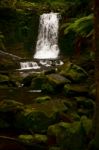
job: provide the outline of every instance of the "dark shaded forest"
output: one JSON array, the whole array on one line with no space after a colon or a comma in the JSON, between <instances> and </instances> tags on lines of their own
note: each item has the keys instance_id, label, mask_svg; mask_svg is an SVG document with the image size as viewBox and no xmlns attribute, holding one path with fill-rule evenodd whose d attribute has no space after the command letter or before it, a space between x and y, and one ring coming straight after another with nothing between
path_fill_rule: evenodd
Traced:
<instances>
[{"instance_id":1,"label":"dark shaded forest","mask_svg":"<svg viewBox=\"0 0 99 150\"><path fill-rule=\"evenodd\" d=\"M99 18L98 20L99 12L99 4L98 0L30 0L1 0L0 3L0 74L0 150L28 150L32 149L37 150L99 150ZM49 51L48 56L52 51L52 54L57 54L56 56L36 58L34 56L44 49L44 53L40 56L46 56L46 51Z\"/></svg>"}]
</instances>

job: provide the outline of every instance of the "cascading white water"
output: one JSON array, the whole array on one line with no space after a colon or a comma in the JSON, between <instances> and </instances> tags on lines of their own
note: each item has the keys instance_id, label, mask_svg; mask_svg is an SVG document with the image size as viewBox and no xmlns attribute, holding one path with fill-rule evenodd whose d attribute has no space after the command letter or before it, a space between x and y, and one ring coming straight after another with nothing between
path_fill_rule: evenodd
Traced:
<instances>
[{"instance_id":1,"label":"cascading white water","mask_svg":"<svg viewBox=\"0 0 99 150\"><path fill-rule=\"evenodd\" d=\"M57 58L59 53L58 40L58 36L59 20L59 15L60 14L56 13L50 12L52 13L47 13L40 16L39 32L38 37L37 43L36 46L36 52L34 56L34 58L39 59L55 59Z\"/></svg>"},{"instance_id":2,"label":"cascading white water","mask_svg":"<svg viewBox=\"0 0 99 150\"><path fill-rule=\"evenodd\" d=\"M19 70L23 70L36 69L40 69L40 65L39 67L38 64L35 62L20 62L21 69Z\"/></svg>"}]
</instances>

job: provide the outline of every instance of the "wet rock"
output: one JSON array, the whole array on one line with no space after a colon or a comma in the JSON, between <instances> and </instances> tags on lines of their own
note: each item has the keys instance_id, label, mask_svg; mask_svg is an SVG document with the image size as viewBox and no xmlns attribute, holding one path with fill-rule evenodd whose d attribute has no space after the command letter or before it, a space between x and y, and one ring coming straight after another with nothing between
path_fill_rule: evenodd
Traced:
<instances>
[{"instance_id":1,"label":"wet rock","mask_svg":"<svg viewBox=\"0 0 99 150\"><path fill-rule=\"evenodd\" d=\"M62 76L58 74L49 74L51 75L47 75L48 81L54 86L61 86L67 83L71 83L70 80L69 80Z\"/></svg>"},{"instance_id":2,"label":"wet rock","mask_svg":"<svg viewBox=\"0 0 99 150\"><path fill-rule=\"evenodd\" d=\"M55 92L54 88L49 82L46 76L44 75L38 75L38 76L33 79L32 78L31 88L35 90L41 90L45 93L54 93Z\"/></svg>"},{"instance_id":3,"label":"wet rock","mask_svg":"<svg viewBox=\"0 0 99 150\"><path fill-rule=\"evenodd\" d=\"M1 113L6 112L15 112L13 113L18 112L24 109L24 107L23 103L18 102L13 100L4 100L0 102L0 113L3 112Z\"/></svg>"},{"instance_id":4,"label":"wet rock","mask_svg":"<svg viewBox=\"0 0 99 150\"><path fill-rule=\"evenodd\" d=\"M83 85L79 84L81 85L77 84L66 84L64 87L64 94L68 96L77 96L75 95L79 96L77 95L83 96L81 95L85 96L83 95L88 95L88 86L81 84Z\"/></svg>"},{"instance_id":5,"label":"wet rock","mask_svg":"<svg viewBox=\"0 0 99 150\"><path fill-rule=\"evenodd\" d=\"M36 133L45 133L49 125L54 124L57 119L56 111L55 113L52 113L52 115L48 116L47 113L41 110L37 109L33 108L35 109L28 108L26 109L22 112L16 115L15 121L14 124L15 128L21 129L25 130L30 131L30 130Z\"/></svg>"},{"instance_id":6,"label":"wet rock","mask_svg":"<svg viewBox=\"0 0 99 150\"><path fill-rule=\"evenodd\" d=\"M87 118L87 116L82 116L81 119L81 123L87 137L91 131L93 126L92 125L92 119Z\"/></svg>"},{"instance_id":7,"label":"wet rock","mask_svg":"<svg viewBox=\"0 0 99 150\"><path fill-rule=\"evenodd\" d=\"M34 134L34 142L37 143L43 143L47 144L48 139L47 136L48 135L40 134Z\"/></svg>"},{"instance_id":8,"label":"wet rock","mask_svg":"<svg viewBox=\"0 0 99 150\"><path fill-rule=\"evenodd\" d=\"M4 75L0 74L0 82L9 81L9 77L6 75Z\"/></svg>"},{"instance_id":9,"label":"wet rock","mask_svg":"<svg viewBox=\"0 0 99 150\"><path fill-rule=\"evenodd\" d=\"M54 138L52 137L56 138L56 145L60 146L62 149L77 150L83 150L85 146L85 133L83 131L83 127L82 129L81 122L79 121L78 121L71 123L61 122L57 124L49 126L48 131L48 136L50 141L50 138Z\"/></svg>"},{"instance_id":10,"label":"wet rock","mask_svg":"<svg viewBox=\"0 0 99 150\"><path fill-rule=\"evenodd\" d=\"M37 103L43 103L48 101L52 99L51 98L50 96L44 96L42 97L37 97L34 101Z\"/></svg>"},{"instance_id":11,"label":"wet rock","mask_svg":"<svg viewBox=\"0 0 99 150\"><path fill-rule=\"evenodd\" d=\"M76 82L77 83L85 81L86 78L87 80L88 75L86 71L84 69L77 65L70 63L66 63L68 64L64 64L62 70L61 69L60 74L66 77L72 81L72 82Z\"/></svg>"},{"instance_id":12,"label":"wet rock","mask_svg":"<svg viewBox=\"0 0 99 150\"><path fill-rule=\"evenodd\" d=\"M53 146L48 149L50 150L61 150L60 147L57 147Z\"/></svg>"},{"instance_id":13,"label":"wet rock","mask_svg":"<svg viewBox=\"0 0 99 150\"><path fill-rule=\"evenodd\" d=\"M91 98L96 99L96 85L94 84L92 85L91 85L89 89L89 93L90 97L93 97Z\"/></svg>"},{"instance_id":14,"label":"wet rock","mask_svg":"<svg viewBox=\"0 0 99 150\"><path fill-rule=\"evenodd\" d=\"M28 143L29 144L33 143L34 138L33 135L20 135L19 134L18 139L24 143Z\"/></svg>"},{"instance_id":15,"label":"wet rock","mask_svg":"<svg viewBox=\"0 0 99 150\"><path fill-rule=\"evenodd\" d=\"M34 78L38 75L36 74L31 74L33 75L29 75L25 77L22 81L22 83L23 87L27 87L31 86L32 80Z\"/></svg>"},{"instance_id":16,"label":"wet rock","mask_svg":"<svg viewBox=\"0 0 99 150\"><path fill-rule=\"evenodd\" d=\"M24 107L22 103L17 102L13 100L4 100L0 102L0 113L1 125L1 129L4 124L4 127L8 127L13 126L15 119L16 114L22 111L23 111Z\"/></svg>"},{"instance_id":17,"label":"wet rock","mask_svg":"<svg viewBox=\"0 0 99 150\"><path fill-rule=\"evenodd\" d=\"M95 106L95 102L91 99L84 97L75 97L75 99L77 103L77 107L80 108L90 109L94 110Z\"/></svg>"}]
</instances>

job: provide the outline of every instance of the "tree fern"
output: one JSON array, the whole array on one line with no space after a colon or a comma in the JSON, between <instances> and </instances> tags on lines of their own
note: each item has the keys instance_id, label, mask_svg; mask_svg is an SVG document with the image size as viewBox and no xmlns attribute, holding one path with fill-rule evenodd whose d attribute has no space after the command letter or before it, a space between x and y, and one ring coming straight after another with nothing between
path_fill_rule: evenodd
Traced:
<instances>
[{"instance_id":1,"label":"tree fern","mask_svg":"<svg viewBox=\"0 0 99 150\"><path fill-rule=\"evenodd\" d=\"M90 14L90 15L80 18L76 18L74 21L69 23L66 23L61 27L66 29L64 29L64 34L67 34L72 31L82 36L82 37L86 37L90 36L93 32L93 14Z\"/></svg>"}]
</instances>

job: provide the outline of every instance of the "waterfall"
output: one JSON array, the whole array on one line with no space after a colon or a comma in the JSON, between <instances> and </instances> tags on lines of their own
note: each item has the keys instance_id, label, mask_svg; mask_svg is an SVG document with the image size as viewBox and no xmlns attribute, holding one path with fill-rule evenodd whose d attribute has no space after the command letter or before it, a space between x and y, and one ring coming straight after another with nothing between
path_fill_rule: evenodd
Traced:
<instances>
[{"instance_id":1,"label":"waterfall","mask_svg":"<svg viewBox=\"0 0 99 150\"><path fill-rule=\"evenodd\" d=\"M36 53L34 54L34 58L39 59L55 59L57 58L59 53L58 40L58 36L59 20L59 15L60 14L56 13L50 12L52 13L47 13L40 16L40 20L39 29L38 38L36 46Z\"/></svg>"}]
</instances>

